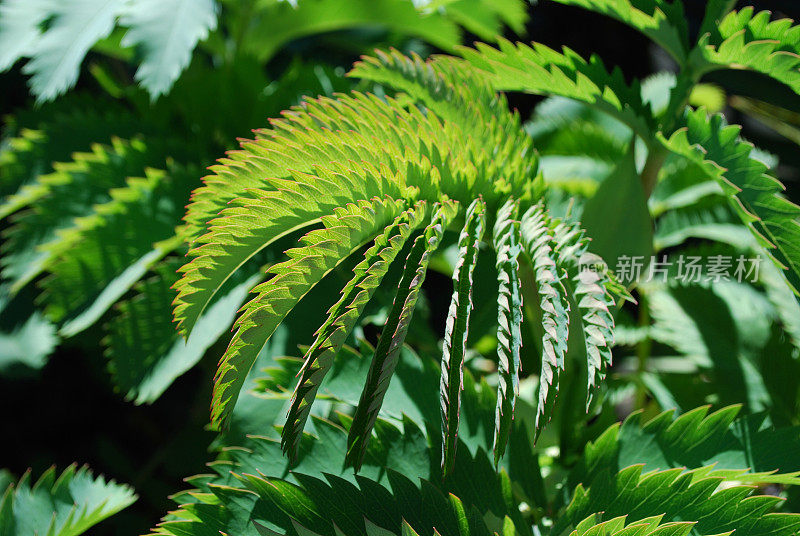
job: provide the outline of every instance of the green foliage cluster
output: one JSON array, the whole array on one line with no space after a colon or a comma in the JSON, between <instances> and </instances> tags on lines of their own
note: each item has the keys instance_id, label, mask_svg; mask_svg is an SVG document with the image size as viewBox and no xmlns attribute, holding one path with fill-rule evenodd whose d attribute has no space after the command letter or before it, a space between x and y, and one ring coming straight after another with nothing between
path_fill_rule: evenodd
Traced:
<instances>
[{"instance_id":1,"label":"green foliage cluster","mask_svg":"<svg viewBox=\"0 0 800 536\"><path fill-rule=\"evenodd\" d=\"M113 384L121 395L137 404L152 403L206 354L217 360L211 404L214 461L173 498L178 506L151 530L153 535L420 535L683 536L800 534L796 487L800 478L800 212L775 176L775 158L742 139L740 129L714 110L726 96L700 79L719 70L751 71L800 96L800 28L788 20L716 0L708 1L699 35L691 35L680 0L553 0L616 19L652 40L674 60L677 71L633 81L595 56L504 39L502 27L523 33L527 6L519 0L352 0L218 0L3 0L0 4L0 71L23 63L39 106L9 116L0 147L0 277L0 320L13 326L0 336L0 374L40 367L59 340L102 339ZM136 500L132 490L72 466L57 477L53 467L37 480L0 473L0 534L78 535ZM764 257L750 280L721 278L707 270L698 281L680 281L679 268L685 257ZM317 39L329 46L344 31L347 52L367 53L346 73L317 51L282 65L279 52ZM622 277L619 260L639 256L666 265L666 278ZM511 109L504 91L542 96L530 119ZM80 89L48 103L77 84L83 59L102 99ZM751 102L748 109L791 132L785 112ZM491 44L460 45L465 29ZM232 149L235 138L279 115ZM442 295L442 323L432 314ZM450 54L429 55L429 44Z\"/></svg>"}]
</instances>

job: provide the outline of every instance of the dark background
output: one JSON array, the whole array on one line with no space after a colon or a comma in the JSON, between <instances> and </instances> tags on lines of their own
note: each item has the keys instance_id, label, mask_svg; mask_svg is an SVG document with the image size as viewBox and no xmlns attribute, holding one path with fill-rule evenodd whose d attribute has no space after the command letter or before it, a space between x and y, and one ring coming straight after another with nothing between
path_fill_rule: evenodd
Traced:
<instances>
[{"instance_id":1,"label":"dark background","mask_svg":"<svg viewBox=\"0 0 800 536\"><path fill-rule=\"evenodd\" d=\"M179 379L153 406L137 406L126 402L112 390L104 358L95 342L96 334L90 333L84 341L80 338L64 341L43 370L33 377L0 378L2 436L0 440L0 465L19 477L30 466L36 476L53 463L61 469L73 462L88 463L96 472L133 485L141 497L137 503L89 532L93 534L141 534L147 532L173 504L167 497L185 487L181 478L204 471L204 463L213 458L207 449L214 434L203 430L208 421L211 379L221 347L212 348L205 361ZM532 7L526 40L535 40L553 47L569 46L585 57L596 52L608 66L619 66L628 78L643 78L656 70L670 67L669 57L637 32L606 17L545 1ZM728 109L730 121L743 123L745 136L779 154L782 164L778 171L795 203L800 199L800 161L796 145L773 134L756 122ZM4 114L32 105L19 64L12 72L0 75L0 112ZM759 75L727 72L709 80L746 96L748 88L758 81ZM796 19L800 18L800 4L795 0L766 0L742 3ZM705 2L686 0L688 21L693 34L698 31ZM787 89L778 88L773 99L784 107L800 112L800 98ZM510 95L510 103L526 117L540 99L525 95ZM346 52L337 57L344 66L357 58ZM90 77L83 77L78 86L92 90ZM296 46L295 50L313 51L313 46Z\"/></svg>"}]
</instances>

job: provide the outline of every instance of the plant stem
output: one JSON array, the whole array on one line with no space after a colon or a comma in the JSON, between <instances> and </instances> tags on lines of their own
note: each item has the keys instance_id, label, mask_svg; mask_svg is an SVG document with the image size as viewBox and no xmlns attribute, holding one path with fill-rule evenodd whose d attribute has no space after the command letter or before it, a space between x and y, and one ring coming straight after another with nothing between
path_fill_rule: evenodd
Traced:
<instances>
[{"instance_id":1,"label":"plant stem","mask_svg":"<svg viewBox=\"0 0 800 536\"><path fill-rule=\"evenodd\" d=\"M663 120L660 131L664 136L668 137L674 133L675 125L686 107L693 89L698 82L702 73L688 65L678 76L676 82L670 93L669 103L663 116ZM656 185L659 172L669 152L656 139L648 143L648 155L640 177L646 198L649 199Z\"/></svg>"},{"instance_id":2,"label":"plant stem","mask_svg":"<svg viewBox=\"0 0 800 536\"><path fill-rule=\"evenodd\" d=\"M636 383L637 387L635 400L636 408L643 408L646 401L647 391L642 378L646 371L652 347L652 341L648 332L637 345L636 350L637 360ZM649 308L645 294L640 294L639 301L639 311L638 326L642 329L648 329L650 324Z\"/></svg>"},{"instance_id":3,"label":"plant stem","mask_svg":"<svg viewBox=\"0 0 800 536\"><path fill-rule=\"evenodd\" d=\"M641 173L641 180L645 196L645 199L649 199L657 183L658 174L668 154L667 150L662 147L653 147L649 152Z\"/></svg>"}]
</instances>

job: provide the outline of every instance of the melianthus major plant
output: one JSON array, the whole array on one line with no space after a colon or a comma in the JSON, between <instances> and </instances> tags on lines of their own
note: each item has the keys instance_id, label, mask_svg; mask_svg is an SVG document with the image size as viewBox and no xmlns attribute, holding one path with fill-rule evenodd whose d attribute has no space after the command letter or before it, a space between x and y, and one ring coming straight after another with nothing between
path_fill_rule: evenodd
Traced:
<instances>
[{"instance_id":1,"label":"melianthus major plant","mask_svg":"<svg viewBox=\"0 0 800 536\"><path fill-rule=\"evenodd\" d=\"M175 496L181 508L167 515L154 534L553 534L798 534L800 519L774 496L799 483L798 428L773 424L797 424L798 391L781 373L797 372L800 209L785 198L760 155L721 117L696 106L700 76L718 69L751 69L797 90L797 30L791 22L709 1L699 38L691 41L680 2L559 0L612 16L651 37L680 65L677 74L629 84L618 70L608 71L599 59L500 40L498 48L482 45L426 60L392 50L363 58L349 74L366 90L304 100L220 161L193 195L182 226L155 245L173 251L187 241L189 260L158 254L138 271L158 274L140 284L139 299L123 302L116 347L136 348L152 339L135 319L154 317L147 325L159 330L177 268L175 317L189 347L225 328L248 289L254 296L241 309L215 378L211 422L221 429L211 473L188 479L193 489ZM682 285L637 281L627 290L609 269L621 255L656 252L667 258L698 250L704 253L768 253L772 261L752 284ZM131 184L80 226L130 225L160 216L162 177L195 173L176 169ZM66 318L76 289L64 276L92 266L64 251L44 286L48 316ZM426 310L426 273L451 271L453 292L441 336L411 316ZM651 395L661 408L681 407L684 415L633 416L598 433L615 419L614 404L632 389L641 407ZM0 526L21 532L28 482L25 478L0 503ZM527 125L510 110L501 90L548 96ZM695 402L722 405L735 400L762 414L738 416L740 407L690 409ZM121 149L102 165L129 165L136 143ZM638 327L628 318L630 291L638 297ZM673 352L682 356L682 389L674 381ZM49 473L36 488L44 504L53 485ZM627 374L627 347L634 348L637 370ZM497 355L487 375L477 355ZM119 244L119 234L96 241L104 248ZM144 198L156 206L132 219ZM215 306L228 302L226 315L213 314ZM544 428L553 416L559 429ZM730 310L729 324L717 311Z\"/></svg>"},{"instance_id":2,"label":"melianthus major plant","mask_svg":"<svg viewBox=\"0 0 800 536\"><path fill-rule=\"evenodd\" d=\"M350 435L349 450L358 466L397 360L430 259L455 218L464 218L442 360L442 407L445 435L445 465L450 468L456 443L461 376L471 305L471 275L485 227L493 227L492 242L497 249L500 387L495 451L502 454L518 385L522 292L517 259L523 249L529 256L539 295L543 329L542 376L536 426L537 432L549 415L565 360L569 306L562 273L579 262L584 246L580 230L549 221L536 186L536 154L518 119L469 64L445 56L427 63L395 54L368 60L356 67L356 76L394 85L426 109L360 94L305 103L235 154L194 195L186 220L197 239L189 254L197 258L182 268L175 313L181 330L188 334L208 302L232 273L262 249L286 234L319 222L323 225L305 234L298 248L287 250L288 260L269 267L270 279L254 289L258 296L246 304L235 324L236 331L216 376L212 420L225 425L248 373L272 333L300 299L333 268L379 236L365 254L308 351L283 434L284 449L294 453L318 389L337 354L390 265L418 226L425 229L411 244L395 298L379 341ZM600 271L590 279L575 270L570 284L582 310L590 387L610 359L610 335L613 322L608 311L607 273Z\"/></svg>"},{"instance_id":3,"label":"melianthus major plant","mask_svg":"<svg viewBox=\"0 0 800 536\"><path fill-rule=\"evenodd\" d=\"M602 269L588 280L585 271L567 271L580 262L582 232L550 218L541 202L543 188L536 183L536 158L530 139L495 90L499 88L565 95L613 114L642 139L649 151L641 173L643 192L652 191L659 166L670 152L687 157L720 186L792 286L796 280L799 208L779 195L780 186L736 137L737 131L701 110L682 112L692 83L702 72L727 66L731 61L765 70L764 56L782 67L766 71L780 81L793 82L777 43L758 41L733 54L733 42L750 32L772 35L787 25L747 11L729 14L719 25L721 41L717 49L703 41L691 52L665 45L688 68L677 79L663 117L653 115L638 88L626 85L620 72L608 73L596 58L587 63L568 50L562 54L546 47L502 44L499 50L483 46L462 51L465 61L444 57L427 62L394 54L365 60L350 74L397 88L403 100L358 94L306 102L224 160L194 197L186 218L193 241L189 255L195 258L181 269L175 313L179 328L186 334L224 281L261 249L289 233L321 221L322 228L309 231L297 248L287 250L288 260L268 268L273 277L253 289L257 296L244 306L215 380L212 422L225 425L247 375L270 336L296 303L336 266L376 236L382 236L365 255L306 355L283 435L284 450L294 452L318 388L391 261L428 212L421 203L434 205L427 227L413 242L391 311L384 326L351 431L348 449L357 467L394 368L429 261L449 224L458 216L464 217L442 360L442 407L446 466L450 468L455 442L460 381L470 309L470 274L487 212L493 223L500 291L498 314L500 389L495 448L499 456L517 391L522 293L517 258L524 251L532 267L543 331L536 433L549 417L568 345L570 301L579 308L590 389L609 361L613 320L608 312L610 276ZM622 164L617 172L635 176L635 170Z\"/></svg>"}]
</instances>

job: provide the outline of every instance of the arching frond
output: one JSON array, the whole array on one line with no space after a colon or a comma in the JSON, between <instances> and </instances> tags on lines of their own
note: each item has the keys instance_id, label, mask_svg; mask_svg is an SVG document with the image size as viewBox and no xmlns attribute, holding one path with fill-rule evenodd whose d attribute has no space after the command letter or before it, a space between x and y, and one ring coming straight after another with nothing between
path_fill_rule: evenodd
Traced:
<instances>
[{"instance_id":1,"label":"arching frond","mask_svg":"<svg viewBox=\"0 0 800 536\"><path fill-rule=\"evenodd\" d=\"M281 456L278 441L255 436L248 439L247 448L233 448L226 452L226 457L209 465L211 473L190 478L187 482L198 488L178 495L176 499L182 506L155 529L153 534L201 534L209 530L233 534L310 534L352 534L356 535L420 533L433 534L433 529L450 534L492 534L484 525L483 514L495 515L489 505L494 504L501 478L490 471L480 491L468 483L447 490L426 479L417 482L411 466L428 469L428 459L431 454L424 436L412 421L404 420L404 435L394 426L382 420L376 421L375 435L359 476L343 465L346 430L324 419L314 418L316 438L307 434L302 442L300 456L293 471L286 475L286 461ZM463 491L468 498L456 499ZM500 518L505 520L508 515L500 511Z\"/></svg>"},{"instance_id":2,"label":"arching frond","mask_svg":"<svg viewBox=\"0 0 800 536\"><path fill-rule=\"evenodd\" d=\"M554 249L558 259L558 264L569 276L569 284L581 315L585 354L587 365L587 407L591 400L593 393L605 376L605 371L612 363L612 354L611 349L614 343L614 319L609 309L614 303L611 291L619 285L610 280L613 276L601 257L588 252L589 242L584 233L579 227L562 222L558 222L553 225Z\"/></svg>"},{"instance_id":3,"label":"arching frond","mask_svg":"<svg viewBox=\"0 0 800 536\"><path fill-rule=\"evenodd\" d=\"M759 160L752 156L752 145L739 139L740 126L728 126L721 115L708 116L704 109L688 112L681 128L668 139L661 138L666 147L700 165L702 170L719 184L728 196L732 206L742 220L751 230L761 245L765 247L796 293L800 293L800 208L782 195L783 185L767 173L767 167Z\"/></svg>"},{"instance_id":4,"label":"arching frond","mask_svg":"<svg viewBox=\"0 0 800 536\"><path fill-rule=\"evenodd\" d=\"M427 208L425 202L420 202L396 218L375 240L374 244L366 251L364 260L353 269L354 276L343 289L339 301L330 309L327 320L317 332L316 339L304 356L300 379L297 384L283 433L282 442L285 451L296 455L303 428L318 390L333 361L375 290L379 287L391 264L413 232L423 223Z\"/></svg>"},{"instance_id":5,"label":"arching frond","mask_svg":"<svg viewBox=\"0 0 800 536\"><path fill-rule=\"evenodd\" d=\"M300 246L285 252L290 259L269 268L267 273L274 274L271 279L252 290L257 295L244 306L234 325L236 331L216 374L212 407L212 422L217 425L223 425L229 417L247 375L261 349L283 319L304 295L309 291L330 271L368 241L398 215L402 209L404 202L388 198L375 198L371 201L362 201L334 209L333 214L321 218L323 227L309 232L300 241Z\"/></svg>"},{"instance_id":6,"label":"arching frond","mask_svg":"<svg viewBox=\"0 0 800 536\"><path fill-rule=\"evenodd\" d=\"M662 516L658 515L631 522L626 524L627 516L620 516L600 522L601 517L593 514L578 524L568 536L689 536L694 523L689 521L662 523Z\"/></svg>"},{"instance_id":7,"label":"arching frond","mask_svg":"<svg viewBox=\"0 0 800 536\"><path fill-rule=\"evenodd\" d=\"M699 74L723 68L746 69L765 74L786 85L796 92L800 94L800 57L800 26L793 25L792 19L771 20L773 14L768 11L755 12L754 8L746 7L740 10L729 12L715 28L706 28L707 32L701 36L692 61L696 63Z\"/></svg>"},{"instance_id":8,"label":"arching frond","mask_svg":"<svg viewBox=\"0 0 800 536\"><path fill-rule=\"evenodd\" d=\"M187 219L192 229L194 220L209 210L213 211L219 203L230 205L219 213L210 216L209 232L197 239L195 248L189 252L194 258L182 268L183 276L176 285L175 315L179 328L186 337L194 323L222 284L244 263L279 238L319 222L321 216L349 203L387 195L399 200L403 195L403 185L394 180L398 171L385 167L385 162L375 162L379 167L364 163L362 167L349 160L355 156L342 145L335 149L347 152L333 156L322 150L303 167L291 164L292 145L301 159L308 146L292 143L279 152L277 140L268 142L274 148L262 156L258 148L263 145L257 141L248 145L252 152L244 156L247 168L239 171L233 161L219 171L220 180L207 180L207 186L196 192L194 205L189 208ZM242 188L250 195L235 200L218 189ZM273 152L280 164L261 169L261 165ZM223 180L227 183L220 188L215 187ZM345 132L342 137L352 137ZM363 155L365 159L376 160Z\"/></svg>"},{"instance_id":9,"label":"arching frond","mask_svg":"<svg viewBox=\"0 0 800 536\"><path fill-rule=\"evenodd\" d=\"M485 204L479 197L468 207L465 218L465 223L458 240L459 253L453 273L453 292L446 321L441 366L440 394L442 422L442 465L445 473L452 471L457 443L461 395L463 387L463 363L466 351L470 315L472 304L473 273L484 230L486 217Z\"/></svg>"},{"instance_id":10,"label":"arching frond","mask_svg":"<svg viewBox=\"0 0 800 536\"><path fill-rule=\"evenodd\" d=\"M422 234L416 238L408 255L393 303L377 345L348 437L348 460L356 469L360 467L380 408L397 364L401 348L404 342L427 271L431 257L440 244L444 231L456 215L458 210L458 204L445 198L442 203L436 207L430 223Z\"/></svg>"},{"instance_id":11,"label":"arching frond","mask_svg":"<svg viewBox=\"0 0 800 536\"><path fill-rule=\"evenodd\" d=\"M693 481L710 476L721 477L742 483L755 484L774 483L800 485L800 455L791 447L798 432L797 427L778 430L763 426L763 416L737 417L741 410L741 406L730 406L711 413L708 407L700 407L676 417L674 410L666 411L647 421L640 413L630 416L621 424L613 425L596 440L587 446L584 457L568 478L573 486L581 482L588 484L604 471L616 472L634 464L644 464L643 472L659 469L686 468L693 471Z\"/></svg>"},{"instance_id":12,"label":"arching frond","mask_svg":"<svg viewBox=\"0 0 800 536\"><path fill-rule=\"evenodd\" d=\"M512 423L516 399L519 394L520 352L522 341L521 329L522 315L522 291L518 260L521 249L521 237L517 203L509 201L498 211L494 228L494 244L497 251L496 267L498 274L498 325L497 334L498 374L499 374L493 448L495 465L505 452Z\"/></svg>"},{"instance_id":13,"label":"arching frond","mask_svg":"<svg viewBox=\"0 0 800 536\"><path fill-rule=\"evenodd\" d=\"M56 322L68 321L61 329L63 335L70 336L90 325L133 285L157 261L181 243L182 237L175 237L175 229L180 222L184 202L196 181L197 173L174 166L167 172L147 170L145 178L129 178L125 187L109 190L111 200L95 207L92 215L75 219L73 227L56 233L57 237L43 248L50 258L47 264L48 275L42 282L42 297L48 316Z\"/></svg>"},{"instance_id":14,"label":"arching frond","mask_svg":"<svg viewBox=\"0 0 800 536\"><path fill-rule=\"evenodd\" d=\"M185 230L193 248L176 287L175 316L186 335L221 286L251 257L285 235L323 224L304 237L302 247L289 251L290 261L271 267L273 278L254 289L258 296L243 307L234 335L216 374L212 415L215 426L226 426L247 374L264 344L296 303L330 270L355 250L374 240L307 353L282 434L282 447L290 454L296 453L312 403L337 354L381 279L430 204L442 204L438 216L412 247L397 296L380 341L349 433L348 462L359 468L392 375L430 259L451 220L463 213L468 225L478 225L473 211L463 212L481 198L490 214L502 207L494 246L499 251L502 299L499 314L501 383L494 444L497 461L502 457L512 417L519 367L521 307L520 279L516 272L516 256L523 245L534 260L545 330L538 434L552 411L568 338L568 301L555 260L553 236L541 202L528 212L520 233L509 210L532 206L542 191L537 176L537 158L516 114L509 112L506 101L470 62L442 56L426 61L392 52L361 61L351 74L402 92L384 99L358 93L308 101L290 111L221 162L195 193L187 213ZM443 462L445 471L454 458L459 406L457 402L464 349L446 345L445 374L442 381L444 423ZM463 346L469 309L469 273L457 274L457 312L445 334L450 343ZM589 368L600 370L605 359L596 350L611 337L597 333L602 313L593 312L585 323ZM579 285L580 295L603 296L610 278ZM479 239L472 237L460 267L470 271ZM344 207L359 207L355 212L344 218Z\"/></svg>"},{"instance_id":15,"label":"arching frond","mask_svg":"<svg viewBox=\"0 0 800 536\"><path fill-rule=\"evenodd\" d=\"M110 147L95 145L92 153L77 153L72 162L56 165L56 171L39 179L36 187L43 189L35 195L35 202L28 210L17 213L10 220L12 225L5 231L5 239L1 248L4 255L0 261L3 267L3 276L12 282L12 291L16 291L40 274L50 260L50 255L39 247L54 240L58 230L74 227L74 219L91 213L94 205L110 202L110 189L124 187L128 177L144 176L147 166L164 166L164 147L147 146L139 140L125 141L115 140Z\"/></svg>"},{"instance_id":16,"label":"arching frond","mask_svg":"<svg viewBox=\"0 0 800 536\"><path fill-rule=\"evenodd\" d=\"M638 82L628 86L622 73L617 69L609 73L598 57L594 56L587 62L573 51L567 48L561 53L537 43L528 46L521 43L514 44L505 40L500 40L498 49L479 43L475 49L461 48L460 52L466 60L487 74L495 90L521 91L542 95L558 95L587 103L615 117L627 125L644 140L651 142L654 122L649 106L643 103Z\"/></svg>"},{"instance_id":17,"label":"arching frond","mask_svg":"<svg viewBox=\"0 0 800 536\"><path fill-rule=\"evenodd\" d=\"M115 138L127 139L136 138L138 134L151 134L151 129L146 128L128 111L111 107L98 110L91 109L83 99L77 97L77 102L68 99L66 104L56 103L49 104L21 119L0 147L0 192L4 197L0 203L0 218L4 218L30 205L49 193L54 166L61 167L57 162L69 162L75 153L91 152L96 145L110 145Z\"/></svg>"},{"instance_id":18,"label":"arching frond","mask_svg":"<svg viewBox=\"0 0 800 536\"><path fill-rule=\"evenodd\" d=\"M686 471L681 468L643 473L641 465L634 465L616 473L602 472L587 485L578 485L572 500L551 530L552 535L570 534L581 521L592 515L600 516L604 519L626 516L628 524L661 515L664 522L693 521L692 534L707 536L731 532L752 536L778 533L793 534L800 528L800 514L775 513L776 507L782 500L775 496L753 495L753 488L732 483L717 491L725 479L721 477L696 475L706 473L708 468Z\"/></svg>"},{"instance_id":19,"label":"arching frond","mask_svg":"<svg viewBox=\"0 0 800 536\"><path fill-rule=\"evenodd\" d=\"M569 305L552 250L552 235L547 225L542 206L535 206L524 213L521 220L522 242L532 263L539 296L543 330L540 383L535 425L537 437L551 417L553 405L558 392L560 373L564 370L569 330Z\"/></svg>"}]
</instances>

